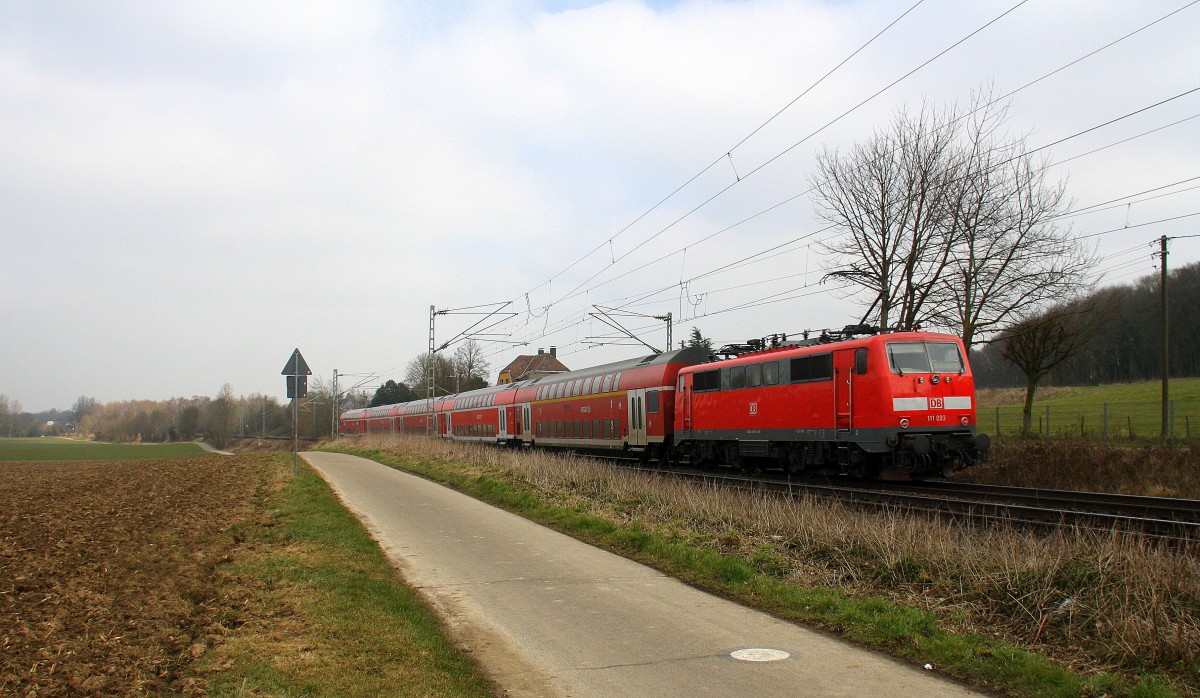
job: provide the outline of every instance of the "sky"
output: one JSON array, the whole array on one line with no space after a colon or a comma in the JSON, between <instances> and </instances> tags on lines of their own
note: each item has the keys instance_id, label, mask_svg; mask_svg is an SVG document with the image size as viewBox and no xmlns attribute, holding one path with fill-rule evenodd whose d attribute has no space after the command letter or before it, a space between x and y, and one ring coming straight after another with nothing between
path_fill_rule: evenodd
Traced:
<instances>
[{"instance_id":1,"label":"sky","mask_svg":"<svg viewBox=\"0 0 1200 698\"><path fill-rule=\"evenodd\" d=\"M1008 128L1046 161L1081 214L1060 222L1096 249L1098 285L1129 283L1155 272L1157 239L1170 235L1170 267L1200 261L1200 206L1200 5L1188 0L900 0L467 1L201 2L5 0L0 15L0 392L29 412L70 408L81 395L108 402L217 394L228 383L236 395L284 395L283 366L298 347L318 379L375 388L428 348L431 305L436 343L452 353L468 330L479 336L493 375L519 354L554 346L566 366L581 368L650 353L645 347L614 345L597 307L620 309L619 321L657 349L666 343L665 315L671 312L675 345L695 327L717 344L858 322L863 298L822 281L824 231L808 191L818 151L849 149L892 121L898 110L966 103L982 88L1010 100Z\"/></svg>"}]
</instances>

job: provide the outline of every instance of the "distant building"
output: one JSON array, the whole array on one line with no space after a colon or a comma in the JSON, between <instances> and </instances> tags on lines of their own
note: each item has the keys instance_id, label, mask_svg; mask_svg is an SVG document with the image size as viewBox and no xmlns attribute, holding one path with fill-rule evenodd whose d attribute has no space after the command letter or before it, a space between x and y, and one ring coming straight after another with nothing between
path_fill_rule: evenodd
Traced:
<instances>
[{"instance_id":1,"label":"distant building","mask_svg":"<svg viewBox=\"0 0 1200 698\"><path fill-rule=\"evenodd\" d=\"M556 347L551 346L548 354L540 347L537 355L525 355L519 356L499 372L497 384L506 384L524 380L566 372L570 370L556 358Z\"/></svg>"}]
</instances>

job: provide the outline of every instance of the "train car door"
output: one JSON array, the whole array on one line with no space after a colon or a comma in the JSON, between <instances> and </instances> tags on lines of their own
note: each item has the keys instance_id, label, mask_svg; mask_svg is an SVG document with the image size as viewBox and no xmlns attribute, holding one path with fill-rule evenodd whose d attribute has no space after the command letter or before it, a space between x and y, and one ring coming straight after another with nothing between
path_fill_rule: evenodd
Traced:
<instances>
[{"instance_id":1,"label":"train car door","mask_svg":"<svg viewBox=\"0 0 1200 698\"><path fill-rule=\"evenodd\" d=\"M445 413L440 415L439 416L439 434L453 437L452 414L450 413Z\"/></svg>"},{"instance_id":2,"label":"train car door","mask_svg":"<svg viewBox=\"0 0 1200 698\"><path fill-rule=\"evenodd\" d=\"M645 389L628 390L627 397L628 406L627 410L628 430L629 434L627 443L631 446L645 446L647 442L646 422Z\"/></svg>"},{"instance_id":3,"label":"train car door","mask_svg":"<svg viewBox=\"0 0 1200 698\"><path fill-rule=\"evenodd\" d=\"M834 352L834 388L835 416L836 428L840 431L846 431L853 428L853 381L855 361L855 350L840 350Z\"/></svg>"},{"instance_id":4,"label":"train car door","mask_svg":"<svg viewBox=\"0 0 1200 698\"><path fill-rule=\"evenodd\" d=\"M682 430L690 430L692 427L692 385L691 374L687 375L681 375L679 378L679 393L682 397Z\"/></svg>"},{"instance_id":5,"label":"train car door","mask_svg":"<svg viewBox=\"0 0 1200 698\"><path fill-rule=\"evenodd\" d=\"M509 433L507 417L508 417L507 407L501 406L499 409L499 430L498 434L500 438L507 440Z\"/></svg>"}]
</instances>

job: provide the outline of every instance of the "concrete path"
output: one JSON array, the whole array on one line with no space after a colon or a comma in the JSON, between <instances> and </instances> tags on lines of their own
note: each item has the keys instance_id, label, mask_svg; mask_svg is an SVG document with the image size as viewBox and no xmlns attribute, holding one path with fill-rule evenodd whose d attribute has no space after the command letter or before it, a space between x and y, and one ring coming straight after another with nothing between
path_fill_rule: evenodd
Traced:
<instances>
[{"instance_id":1,"label":"concrete path","mask_svg":"<svg viewBox=\"0 0 1200 698\"><path fill-rule=\"evenodd\" d=\"M430 598L447 619L458 640L477 656L495 680L513 696L635 697L696 696L955 696L981 695L932 673L842 642L692 588L647 567L593 547L443 487L359 457L311 451L302 455L332 486L346 505L363 521L410 582ZM741 662L730 654L741 649L769 649L788 653L786 660Z\"/></svg>"}]
</instances>

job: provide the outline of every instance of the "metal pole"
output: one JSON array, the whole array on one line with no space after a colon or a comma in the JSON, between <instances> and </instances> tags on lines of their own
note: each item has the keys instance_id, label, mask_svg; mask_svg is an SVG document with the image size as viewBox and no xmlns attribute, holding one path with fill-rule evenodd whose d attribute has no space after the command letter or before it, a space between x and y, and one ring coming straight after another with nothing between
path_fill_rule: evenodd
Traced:
<instances>
[{"instance_id":1,"label":"metal pole","mask_svg":"<svg viewBox=\"0 0 1200 698\"><path fill-rule=\"evenodd\" d=\"M292 409L293 425L293 459L294 475L298 475L298 392L298 376L294 377L296 385L294 392L295 395L292 400L293 410Z\"/></svg>"},{"instance_id":2,"label":"metal pole","mask_svg":"<svg viewBox=\"0 0 1200 698\"><path fill-rule=\"evenodd\" d=\"M333 371L332 406L331 407L331 439L336 439L338 436L337 423L338 425L338 394L337 387L338 371L335 367Z\"/></svg>"},{"instance_id":3,"label":"metal pole","mask_svg":"<svg viewBox=\"0 0 1200 698\"><path fill-rule=\"evenodd\" d=\"M1168 275L1167 259L1168 253L1167 245L1168 239L1165 235L1160 238L1161 268L1161 277L1160 281L1161 289L1162 347L1161 410L1161 427L1160 444L1166 445L1168 435L1169 368L1169 335L1168 312L1168 291L1167 287Z\"/></svg>"},{"instance_id":4,"label":"metal pole","mask_svg":"<svg viewBox=\"0 0 1200 698\"><path fill-rule=\"evenodd\" d=\"M435 305L430 305L430 324L429 322L427 381L427 436L432 435L433 417L433 410L435 367Z\"/></svg>"}]
</instances>

